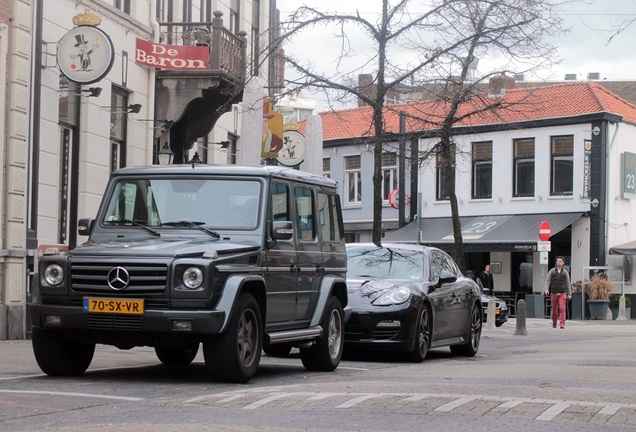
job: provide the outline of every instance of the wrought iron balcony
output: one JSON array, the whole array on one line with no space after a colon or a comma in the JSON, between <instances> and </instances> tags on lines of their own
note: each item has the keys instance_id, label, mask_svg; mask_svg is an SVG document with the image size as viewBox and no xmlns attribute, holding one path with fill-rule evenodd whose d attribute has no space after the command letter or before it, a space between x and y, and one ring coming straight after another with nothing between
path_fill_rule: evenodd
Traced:
<instances>
[{"instance_id":1,"label":"wrought iron balcony","mask_svg":"<svg viewBox=\"0 0 636 432\"><path fill-rule=\"evenodd\" d=\"M160 30L159 43L186 46L210 46L210 62L208 71L200 71L188 72L198 76L202 74L221 75L236 83L242 83L246 73L246 32L241 31L236 35L223 27L222 12L214 11L214 19L210 22L167 22L159 23ZM174 74L174 72L161 70L157 73L167 75Z\"/></svg>"}]
</instances>

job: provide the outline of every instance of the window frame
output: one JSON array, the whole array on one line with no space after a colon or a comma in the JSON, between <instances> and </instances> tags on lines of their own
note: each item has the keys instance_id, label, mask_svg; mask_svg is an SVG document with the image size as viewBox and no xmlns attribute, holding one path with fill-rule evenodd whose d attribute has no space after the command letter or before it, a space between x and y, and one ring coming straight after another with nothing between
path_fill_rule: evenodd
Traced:
<instances>
[{"instance_id":1,"label":"window frame","mask_svg":"<svg viewBox=\"0 0 636 432\"><path fill-rule=\"evenodd\" d=\"M535 173L536 145L535 138L519 138L513 140L513 197L534 197L535 193ZM531 190L524 189L524 191L520 192L522 182L520 180L520 173L530 168L527 166L520 167L520 165L527 164L531 164L532 165L531 170L532 171ZM524 144L526 145L530 144L530 140L532 145L532 158L525 154L519 155L518 147ZM524 180L528 176L523 176Z\"/></svg>"},{"instance_id":2,"label":"window frame","mask_svg":"<svg viewBox=\"0 0 636 432\"><path fill-rule=\"evenodd\" d=\"M361 155L356 155L344 156L344 163L345 173L344 177L345 181L345 187L347 200L347 204L352 205L360 205L362 202L362 178ZM357 160L357 168L349 168L347 162Z\"/></svg>"},{"instance_id":3,"label":"window frame","mask_svg":"<svg viewBox=\"0 0 636 432\"><path fill-rule=\"evenodd\" d=\"M448 187L446 179L446 170L447 168L440 149L437 151L436 158L436 201L450 201L450 194L448 191Z\"/></svg>"},{"instance_id":4,"label":"window frame","mask_svg":"<svg viewBox=\"0 0 636 432\"><path fill-rule=\"evenodd\" d=\"M398 188L398 174L397 153L389 152L384 152L382 155L382 197L383 203L388 203L389 197L392 191Z\"/></svg>"},{"instance_id":5,"label":"window frame","mask_svg":"<svg viewBox=\"0 0 636 432\"><path fill-rule=\"evenodd\" d=\"M574 190L574 135L550 136L550 196L573 196ZM561 144L559 140L569 140L568 144L570 148L570 152L557 151L555 147ZM559 191L564 186L568 186L568 182L570 187L569 190Z\"/></svg>"},{"instance_id":6,"label":"window frame","mask_svg":"<svg viewBox=\"0 0 636 432\"><path fill-rule=\"evenodd\" d=\"M493 161L492 157L493 153L493 141L478 141L471 144L472 165L471 188L471 195L472 199L492 199L492 194L493 184L492 177ZM482 146L485 150L479 150ZM488 152L487 146L490 147Z\"/></svg>"}]
</instances>

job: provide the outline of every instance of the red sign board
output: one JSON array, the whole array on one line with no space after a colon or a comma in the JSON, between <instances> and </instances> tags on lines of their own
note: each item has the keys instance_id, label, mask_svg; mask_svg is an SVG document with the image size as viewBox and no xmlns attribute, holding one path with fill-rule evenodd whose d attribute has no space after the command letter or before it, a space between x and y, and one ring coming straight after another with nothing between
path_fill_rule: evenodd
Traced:
<instances>
[{"instance_id":1,"label":"red sign board","mask_svg":"<svg viewBox=\"0 0 636 432\"><path fill-rule=\"evenodd\" d=\"M551 235L551 227L550 223L546 221L542 221L540 224L538 233L541 241L548 241Z\"/></svg>"},{"instance_id":2,"label":"red sign board","mask_svg":"<svg viewBox=\"0 0 636 432\"><path fill-rule=\"evenodd\" d=\"M135 59L136 63L155 68L177 70L192 70L209 69L210 50L209 46L185 46L162 44L152 42L137 38L136 45L136 54Z\"/></svg>"}]
</instances>

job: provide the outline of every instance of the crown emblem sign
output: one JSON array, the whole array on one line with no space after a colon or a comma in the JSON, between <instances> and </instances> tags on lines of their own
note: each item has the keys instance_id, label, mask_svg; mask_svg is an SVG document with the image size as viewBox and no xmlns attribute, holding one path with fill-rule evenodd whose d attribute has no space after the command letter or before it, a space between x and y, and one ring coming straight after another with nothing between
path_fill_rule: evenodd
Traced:
<instances>
[{"instance_id":1,"label":"crown emblem sign","mask_svg":"<svg viewBox=\"0 0 636 432\"><path fill-rule=\"evenodd\" d=\"M101 18L93 13L86 9L84 13L76 15L72 19L73 24L76 26L88 25L89 26L98 26L101 22Z\"/></svg>"}]
</instances>

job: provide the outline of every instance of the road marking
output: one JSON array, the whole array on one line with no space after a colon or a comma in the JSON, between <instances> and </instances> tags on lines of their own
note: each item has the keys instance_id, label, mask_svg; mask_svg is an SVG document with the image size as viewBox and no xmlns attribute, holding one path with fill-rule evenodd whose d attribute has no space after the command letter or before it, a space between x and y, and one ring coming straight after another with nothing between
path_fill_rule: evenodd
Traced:
<instances>
[{"instance_id":1,"label":"road marking","mask_svg":"<svg viewBox=\"0 0 636 432\"><path fill-rule=\"evenodd\" d=\"M382 394L369 394L357 397L335 407L336 408L350 408L358 404L370 399L375 398L386 395L381 393Z\"/></svg>"},{"instance_id":2,"label":"road marking","mask_svg":"<svg viewBox=\"0 0 636 432\"><path fill-rule=\"evenodd\" d=\"M572 405L566 401L561 403L557 403L543 412L543 413L534 419L538 420L548 421L552 420Z\"/></svg>"},{"instance_id":3,"label":"road marking","mask_svg":"<svg viewBox=\"0 0 636 432\"><path fill-rule=\"evenodd\" d=\"M259 401L250 404L242 408L245 409L255 409L260 407L270 402L280 399L284 398L290 395L290 393L281 393L277 394L274 394Z\"/></svg>"},{"instance_id":4,"label":"road marking","mask_svg":"<svg viewBox=\"0 0 636 432\"><path fill-rule=\"evenodd\" d=\"M435 411L442 412L449 412L454 409L460 406L475 400L479 398L478 396L465 396L436 408Z\"/></svg>"},{"instance_id":5,"label":"road marking","mask_svg":"<svg viewBox=\"0 0 636 432\"><path fill-rule=\"evenodd\" d=\"M30 394L41 395L58 396L79 397L90 398L107 399L129 401L141 401L145 399L141 398L119 396L115 396L99 394L76 393L68 392L35 391L11 390L0 390L0 393L15 394Z\"/></svg>"},{"instance_id":6,"label":"road marking","mask_svg":"<svg viewBox=\"0 0 636 432\"><path fill-rule=\"evenodd\" d=\"M188 399L184 403L198 403L216 405L222 405L240 398L245 398L243 409L253 409L262 408L272 402L287 399L293 404L300 399L307 402L338 398L332 408L339 409L349 409L354 408L365 401L378 398L392 398L392 404L409 404L427 399L444 399L442 404L432 410L436 412L448 413L474 401L481 401L498 402L497 408L509 410L515 408L523 410L523 404L533 404L533 408L526 410L536 409L537 404L549 405L546 409L534 418L541 421L551 421L556 419L570 408L576 406L598 407L598 414L608 416L616 415L622 408L636 410L636 404L626 404L607 402L596 402L532 398L511 398L503 396L479 395L416 393L397 393L321 392L294 392L289 388L297 386L280 386L229 392ZM325 404L321 404L321 408L325 408ZM340 402L344 397L346 402ZM238 407L232 403L232 408ZM302 406L307 409L307 404Z\"/></svg>"}]
</instances>

